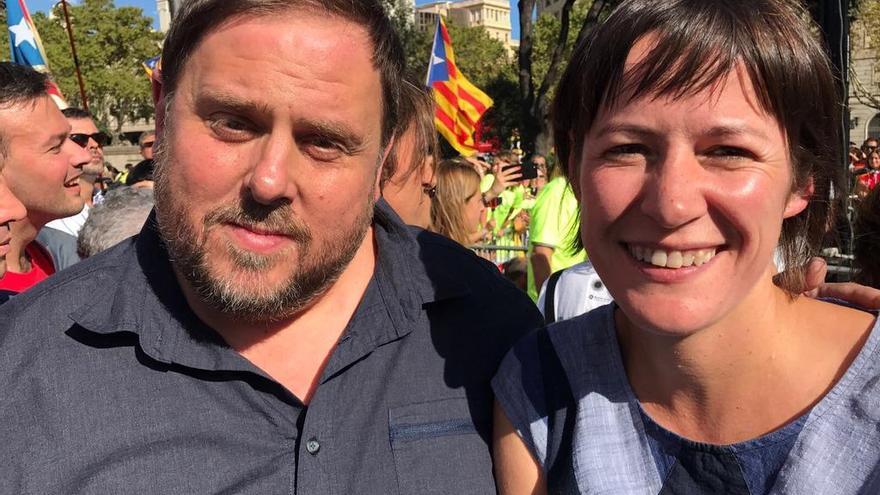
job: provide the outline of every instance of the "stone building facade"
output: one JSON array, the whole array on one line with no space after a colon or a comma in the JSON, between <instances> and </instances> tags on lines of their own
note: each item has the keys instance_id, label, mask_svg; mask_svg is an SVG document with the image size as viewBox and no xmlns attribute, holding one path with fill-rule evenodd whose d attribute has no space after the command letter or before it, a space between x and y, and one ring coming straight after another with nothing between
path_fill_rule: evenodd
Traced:
<instances>
[{"instance_id":1,"label":"stone building facade","mask_svg":"<svg viewBox=\"0 0 880 495\"><path fill-rule=\"evenodd\" d=\"M415 25L422 31L434 31L438 16L442 16L452 20L457 24L470 27L477 26L483 27L491 37L503 43L510 53L515 52L519 45L519 41L512 38L510 6L507 0L463 0L455 2L445 1L433 2L414 7Z\"/></svg>"},{"instance_id":2,"label":"stone building facade","mask_svg":"<svg viewBox=\"0 0 880 495\"><path fill-rule=\"evenodd\" d=\"M850 47L849 96L848 100L850 117L849 124L850 140L860 146L867 137L880 138L880 47L873 46L864 24L856 20L851 26Z\"/></svg>"}]
</instances>

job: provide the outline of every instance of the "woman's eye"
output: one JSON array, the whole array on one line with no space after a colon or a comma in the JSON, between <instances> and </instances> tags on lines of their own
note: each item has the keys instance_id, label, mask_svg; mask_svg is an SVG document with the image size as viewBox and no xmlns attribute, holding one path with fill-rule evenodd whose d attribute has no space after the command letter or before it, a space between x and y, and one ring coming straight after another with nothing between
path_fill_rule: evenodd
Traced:
<instances>
[{"instance_id":1,"label":"woman's eye","mask_svg":"<svg viewBox=\"0 0 880 495\"><path fill-rule=\"evenodd\" d=\"M709 150L706 154L710 157L717 158L731 159L734 158L746 158L753 159L755 154L743 148L731 146L719 146Z\"/></svg>"},{"instance_id":2,"label":"woman's eye","mask_svg":"<svg viewBox=\"0 0 880 495\"><path fill-rule=\"evenodd\" d=\"M606 151L606 155L613 157L630 157L640 155L647 156L649 150L646 146L638 144L626 144L614 146Z\"/></svg>"}]
</instances>

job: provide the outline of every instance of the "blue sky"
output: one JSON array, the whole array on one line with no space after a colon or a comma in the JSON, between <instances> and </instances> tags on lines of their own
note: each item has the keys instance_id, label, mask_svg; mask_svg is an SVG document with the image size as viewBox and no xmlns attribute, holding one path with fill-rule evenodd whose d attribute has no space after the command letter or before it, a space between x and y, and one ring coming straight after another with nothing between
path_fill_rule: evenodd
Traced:
<instances>
[{"instance_id":1,"label":"blue sky","mask_svg":"<svg viewBox=\"0 0 880 495\"><path fill-rule=\"evenodd\" d=\"M155 0L115 0L114 4L117 6L133 6L142 8L147 16L153 17L154 21L154 26L158 28L157 14L156 9L156 4ZM40 11L47 12L53 4L57 3L57 0L26 0L27 8L32 12ZM74 0L67 2L70 4L77 4L78 0Z\"/></svg>"},{"instance_id":2,"label":"blue sky","mask_svg":"<svg viewBox=\"0 0 880 495\"><path fill-rule=\"evenodd\" d=\"M509 0L511 13L512 35L512 39L519 39L519 17L518 4L517 0ZM437 0L416 0L416 5L420 5L430 3Z\"/></svg>"},{"instance_id":3,"label":"blue sky","mask_svg":"<svg viewBox=\"0 0 880 495\"><path fill-rule=\"evenodd\" d=\"M157 17L155 0L116 0L114 5L121 6L133 6L142 8L146 15L153 17L155 20ZM517 4L517 0L510 0L512 31L512 36L515 40L519 38L519 18ZM26 0L28 7L31 11L47 11L58 0ZM420 5L431 2L433 0L416 0L416 4ZM158 21L153 21L154 25L158 28ZM77 0L73 0L69 3L77 3Z\"/></svg>"}]
</instances>

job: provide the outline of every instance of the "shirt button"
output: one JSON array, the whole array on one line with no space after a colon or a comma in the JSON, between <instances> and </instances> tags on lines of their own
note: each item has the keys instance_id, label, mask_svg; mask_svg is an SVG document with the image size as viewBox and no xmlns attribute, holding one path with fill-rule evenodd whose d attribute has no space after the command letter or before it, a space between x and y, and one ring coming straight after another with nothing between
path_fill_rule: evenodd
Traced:
<instances>
[{"instance_id":1,"label":"shirt button","mask_svg":"<svg viewBox=\"0 0 880 495\"><path fill-rule=\"evenodd\" d=\"M319 452L320 448L320 444L317 439L313 438L306 443L306 448L309 454L315 455Z\"/></svg>"}]
</instances>

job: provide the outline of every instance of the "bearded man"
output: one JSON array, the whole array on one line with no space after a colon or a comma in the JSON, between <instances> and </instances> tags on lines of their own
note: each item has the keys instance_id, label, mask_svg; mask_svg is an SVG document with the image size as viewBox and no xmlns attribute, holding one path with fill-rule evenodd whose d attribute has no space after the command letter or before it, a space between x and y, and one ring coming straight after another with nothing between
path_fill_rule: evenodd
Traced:
<instances>
[{"instance_id":1,"label":"bearded man","mask_svg":"<svg viewBox=\"0 0 880 495\"><path fill-rule=\"evenodd\" d=\"M529 300L501 277L497 269L452 242L404 224L378 195L382 164L394 140L404 68L401 48L379 2L362 0L193 0L183 5L163 47L164 74L157 128L155 211L137 238L82 262L0 309L0 388L4 392L0 429L6 461L0 469L0 493L495 493L490 454L492 396L488 383L504 352L541 319Z\"/></svg>"}]
</instances>

